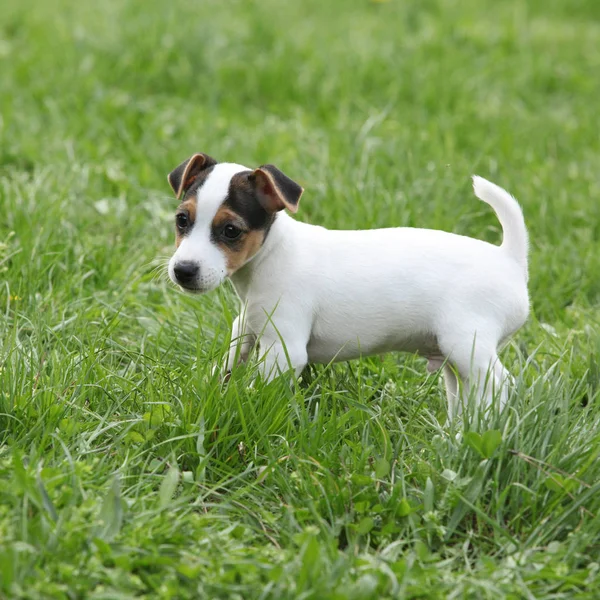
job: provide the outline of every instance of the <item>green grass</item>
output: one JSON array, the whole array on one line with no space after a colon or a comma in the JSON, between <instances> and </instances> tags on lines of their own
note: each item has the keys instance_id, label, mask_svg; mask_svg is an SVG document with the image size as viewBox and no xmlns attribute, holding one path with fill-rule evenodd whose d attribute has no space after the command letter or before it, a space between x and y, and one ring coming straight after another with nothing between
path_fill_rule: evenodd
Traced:
<instances>
[{"instance_id":1,"label":"green grass","mask_svg":"<svg viewBox=\"0 0 600 600\"><path fill-rule=\"evenodd\" d=\"M0 19L0 598L204 598L341 599L386 598L594 598L600 585L600 161L597 102L600 95L600 14L595 0L369 2L354 0L285 2L114 0L99 2L3 0ZM238 371L226 386L209 374L226 349L236 302L229 286L201 299L177 293L159 273L172 250L174 201L165 174L195 151L252 166L272 161L306 188L298 218L336 228L406 225L446 229L498 242L499 226L491 211L473 197L468 176L475 172L505 186L521 200L530 230L532 317L503 355L519 382L509 410L484 422L477 432L446 427L443 386L418 357L398 354L313 369L293 388L282 381L252 388L253 368Z\"/></svg>"}]
</instances>

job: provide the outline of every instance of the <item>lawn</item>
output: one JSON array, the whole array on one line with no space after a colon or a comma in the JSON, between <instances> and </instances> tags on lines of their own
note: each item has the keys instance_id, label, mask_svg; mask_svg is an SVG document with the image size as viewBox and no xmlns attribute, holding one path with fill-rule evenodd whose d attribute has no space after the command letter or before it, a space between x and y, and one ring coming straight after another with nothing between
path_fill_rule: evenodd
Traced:
<instances>
[{"instance_id":1,"label":"lawn","mask_svg":"<svg viewBox=\"0 0 600 600\"><path fill-rule=\"evenodd\" d=\"M0 14L0 599L164 599L597 598L600 587L600 142L600 13L596 0L275 1L4 0ZM404 225L444 229L500 243L498 219L472 195L469 176L475 172L507 188L522 202L531 237L531 318L502 354L518 382L507 411L491 415L476 429L447 425L442 379L427 374L423 358L395 354L311 369L294 385L282 380L253 387L254 367L239 369L226 385L210 372L225 352L237 302L229 285L205 297L187 297L168 284L164 266L173 249L175 201L166 174L194 151L253 166L273 162L306 188L297 218L333 228L364 228Z\"/></svg>"}]
</instances>

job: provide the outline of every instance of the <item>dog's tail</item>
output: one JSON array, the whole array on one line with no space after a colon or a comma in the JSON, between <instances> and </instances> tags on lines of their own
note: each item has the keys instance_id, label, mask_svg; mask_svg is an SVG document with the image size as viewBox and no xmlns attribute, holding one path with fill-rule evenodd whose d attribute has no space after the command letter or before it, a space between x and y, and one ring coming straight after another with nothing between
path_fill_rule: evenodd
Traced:
<instances>
[{"instance_id":1,"label":"dog's tail","mask_svg":"<svg viewBox=\"0 0 600 600\"><path fill-rule=\"evenodd\" d=\"M502 188L478 176L473 176L473 186L475 195L493 208L499 220L503 230L503 241L501 247L522 267L526 280L528 276L528 235L521 207L515 198Z\"/></svg>"}]
</instances>

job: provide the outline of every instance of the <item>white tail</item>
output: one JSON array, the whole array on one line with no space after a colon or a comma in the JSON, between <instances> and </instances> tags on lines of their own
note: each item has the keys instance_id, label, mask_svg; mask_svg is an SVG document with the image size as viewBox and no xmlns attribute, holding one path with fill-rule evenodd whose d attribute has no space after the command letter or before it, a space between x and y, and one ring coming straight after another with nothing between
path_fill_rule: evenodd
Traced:
<instances>
[{"instance_id":1,"label":"white tail","mask_svg":"<svg viewBox=\"0 0 600 600\"><path fill-rule=\"evenodd\" d=\"M493 208L499 220L503 230L503 241L501 247L522 267L526 280L528 277L528 235L521 207L515 198L502 188L479 176L473 176L473 186L475 195Z\"/></svg>"}]
</instances>

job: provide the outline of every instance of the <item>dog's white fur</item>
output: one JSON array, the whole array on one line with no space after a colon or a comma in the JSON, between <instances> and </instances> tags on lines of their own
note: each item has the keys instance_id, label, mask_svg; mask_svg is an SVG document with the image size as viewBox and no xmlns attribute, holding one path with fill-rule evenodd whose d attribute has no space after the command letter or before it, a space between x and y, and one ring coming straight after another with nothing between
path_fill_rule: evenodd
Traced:
<instances>
[{"instance_id":1,"label":"dog's white fur","mask_svg":"<svg viewBox=\"0 0 600 600\"><path fill-rule=\"evenodd\" d=\"M308 362L324 363L391 351L419 352L428 358L430 371L443 366L451 414L457 413L458 377L462 380L465 397L472 394L489 405L493 389L501 391L501 402L506 400L505 380L510 377L498 359L497 347L524 324L529 312L527 259L528 249L527 232L519 203L503 189L479 177L473 177L475 195L494 208L505 234L502 246L442 231L410 228L349 231L331 230L300 222L282 212L278 214L263 245L255 257L230 277L242 304L242 312L233 325L231 348L225 369L230 370L238 359L245 360L258 338L264 358L261 367L264 377L271 378L291 366L298 375ZM183 240L170 262L169 272L173 280L173 266L179 261L198 261L202 273L201 292L216 288L226 276L224 255L210 240L210 221L227 194L232 175L248 168L238 165L219 162L198 192L196 220L191 234Z\"/></svg>"}]
</instances>

